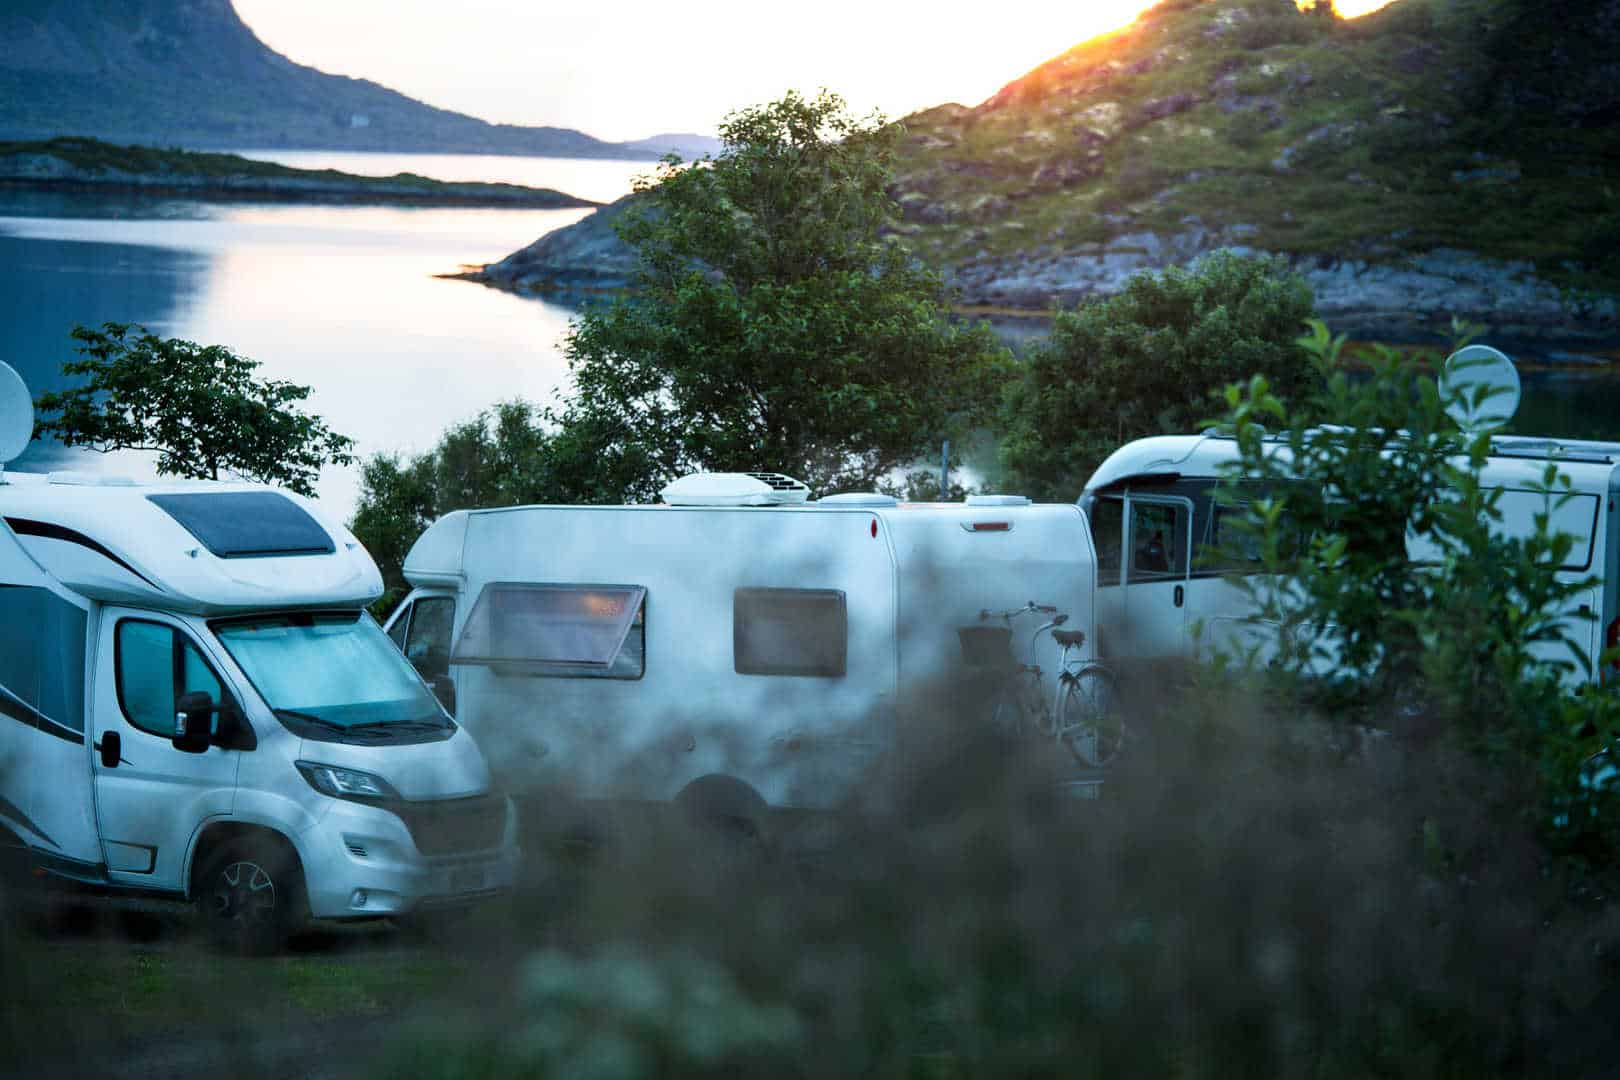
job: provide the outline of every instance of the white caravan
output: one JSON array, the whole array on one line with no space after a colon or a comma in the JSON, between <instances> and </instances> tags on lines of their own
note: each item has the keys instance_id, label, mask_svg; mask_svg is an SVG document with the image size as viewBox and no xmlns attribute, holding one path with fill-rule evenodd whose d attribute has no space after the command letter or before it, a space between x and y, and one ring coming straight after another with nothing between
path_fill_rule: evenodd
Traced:
<instances>
[{"instance_id":1,"label":"white caravan","mask_svg":"<svg viewBox=\"0 0 1620 1080\"><path fill-rule=\"evenodd\" d=\"M1237 444L1230 438L1209 434L1152 437L1131 442L1108 457L1091 477L1079 501L1090 522L1099 561L1098 615L1104 656L1114 662L1196 657L1217 648L1266 643L1264 626L1255 621L1243 578L1254 571L1255 561L1229 558L1242 539L1229 524L1243 509L1215 501L1214 492L1225 468L1237 460ZM1553 511L1551 529L1572 535L1576 541L1559 575L1569 582L1595 576L1600 582L1571 601L1566 628L1589 662L1590 679L1601 678L1599 656L1620 644L1620 443L1496 436L1481 478L1485 487L1501 490L1502 531L1507 535L1527 535L1546 502L1535 490L1550 462L1571 480L1573 496ZM1425 550L1414 537L1409 554L1423 559Z\"/></svg>"},{"instance_id":2,"label":"white caravan","mask_svg":"<svg viewBox=\"0 0 1620 1080\"><path fill-rule=\"evenodd\" d=\"M1014 496L979 497L962 504L903 504L882 495L842 495L806 505L804 485L773 474L705 474L679 480L663 493L668 505L523 507L453 512L435 523L410 550L403 570L415 588L390 619L387 631L487 749L499 775L505 765L514 786L553 786L624 806L674 801L712 815L761 826L769 808L888 807L897 776L949 719L952 683L965 666L958 628L983 624L980 613L1042 603L1067 614L1071 631L1091 628L1096 568L1084 518L1075 506L1038 506ZM1045 636L1040 661L1050 672L1058 653ZM1033 623L1015 629L1015 649L1027 649Z\"/></svg>"},{"instance_id":3,"label":"white caravan","mask_svg":"<svg viewBox=\"0 0 1620 1080\"><path fill-rule=\"evenodd\" d=\"M448 717L363 608L382 592L378 569L352 535L305 499L258 485L203 482L139 483L84 475L0 473L0 844L20 850L36 873L121 890L193 900L219 936L246 948L272 947L303 918L346 919L405 914L434 904L466 902L510 886L518 858L510 800L492 792L486 761L468 733ZM22 411L12 383L8 392L13 422ZM13 440L0 447L1 462L22 448Z\"/></svg>"}]
</instances>

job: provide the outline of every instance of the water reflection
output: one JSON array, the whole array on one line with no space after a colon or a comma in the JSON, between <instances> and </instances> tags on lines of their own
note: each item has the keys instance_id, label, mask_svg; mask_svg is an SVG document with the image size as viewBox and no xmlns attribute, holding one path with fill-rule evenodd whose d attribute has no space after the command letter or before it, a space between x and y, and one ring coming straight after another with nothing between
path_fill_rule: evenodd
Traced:
<instances>
[{"instance_id":1,"label":"water reflection","mask_svg":"<svg viewBox=\"0 0 1620 1080\"><path fill-rule=\"evenodd\" d=\"M421 451L431 446L445 427L507 397L548 400L567 372L559 347L571 316L570 309L437 277L467 262L491 261L588 212L581 210L486 210L365 207L213 206L174 204L161 216L99 219L69 200L56 204L71 213L57 217L39 214L39 202L0 207L0 309L8 328L5 356L37 392L61 386L60 362L71 357L73 323L138 322L163 335L225 345L263 363L262 374L314 386L309 406L336 430L357 438L360 453ZM104 457L37 444L16 467L150 473L142 455ZM327 469L318 490L342 514L351 512L358 489L357 469Z\"/></svg>"}]
</instances>

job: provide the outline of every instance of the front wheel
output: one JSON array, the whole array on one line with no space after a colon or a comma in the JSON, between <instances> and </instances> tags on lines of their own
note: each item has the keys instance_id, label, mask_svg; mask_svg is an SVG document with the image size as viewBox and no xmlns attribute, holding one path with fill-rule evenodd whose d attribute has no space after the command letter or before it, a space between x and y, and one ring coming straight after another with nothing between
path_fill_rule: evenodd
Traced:
<instances>
[{"instance_id":1,"label":"front wheel","mask_svg":"<svg viewBox=\"0 0 1620 1080\"><path fill-rule=\"evenodd\" d=\"M302 874L296 856L282 844L267 840L247 839L230 843L210 859L199 880L196 902L210 937L221 947L240 954L261 955L279 950L305 918L305 898Z\"/></svg>"},{"instance_id":2,"label":"front wheel","mask_svg":"<svg viewBox=\"0 0 1620 1080\"><path fill-rule=\"evenodd\" d=\"M1059 698L1056 725L1058 737L1080 764L1090 768L1102 768L1112 763L1119 755L1126 737L1126 726L1114 677L1105 667L1094 664L1064 678L1064 688Z\"/></svg>"}]
</instances>

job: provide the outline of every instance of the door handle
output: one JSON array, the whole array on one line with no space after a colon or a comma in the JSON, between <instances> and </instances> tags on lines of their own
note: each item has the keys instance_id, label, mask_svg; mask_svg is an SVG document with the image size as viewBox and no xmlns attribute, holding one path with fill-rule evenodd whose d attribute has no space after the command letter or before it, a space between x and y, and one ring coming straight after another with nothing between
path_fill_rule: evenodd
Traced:
<instances>
[{"instance_id":1,"label":"door handle","mask_svg":"<svg viewBox=\"0 0 1620 1080\"><path fill-rule=\"evenodd\" d=\"M121 763L128 765L132 763L121 757L121 735L113 730L103 734L101 741L94 743L92 748L100 752L100 759L104 768L115 768Z\"/></svg>"},{"instance_id":2,"label":"door handle","mask_svg":"<svg viewBox=\"0 0 1620 1080\"><path fill-rule=\"evenodd\" d=\"M1174 589L1173 596L1174 606L1178 608L1182 607L1184 603L1184 586L1177 584Z\"/></svg>"}]
</instances>

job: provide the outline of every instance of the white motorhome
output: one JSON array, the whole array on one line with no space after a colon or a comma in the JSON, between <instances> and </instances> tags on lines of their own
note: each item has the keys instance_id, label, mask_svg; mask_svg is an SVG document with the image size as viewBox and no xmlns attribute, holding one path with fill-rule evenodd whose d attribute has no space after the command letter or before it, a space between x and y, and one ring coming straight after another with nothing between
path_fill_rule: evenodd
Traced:
<instances>
[{"instance_id":1,"label":"white motorhome","mask_svg":"<svg viewBox=\"0 0 1620 1080\"><path fill-rule=\"evenodd\" d=\"M1214 434L1153 437L1137 440L1112 453L1090 478L1079 501L1090 522L1099 561L1098 615L1104 656L1119 662L1190 658L1233 645L1264 644L1264 631L1253 619L1252 600L1241 584L1255 564L1231 558L1234 542L1242 542L1229 525L1242 507L1218 503L1213 493L1224 472L1238 457L1235 440ZM1566 630L1588 660L1591 680L1601 678L1600 656L1620 642L1620 443L1495 435L1482 478L1485 487L1499 489L1504 535L1527 535L1546 503L1536 489L1549 462L1571 481L1573 495L1554 509L1549 526L1576 539L1559 576L1568 582L1596 577L1599 583L1570 602ZM1414 560L1426 557L1423 544L1414 538L1408 545Z\"/></svg>"},{"instance_id":2,"label":"white motorhome","mask_svg":"<svg viewBox=\"0 0 1620 1080\"><path fill-rule=\"evenodd\" d=\"M518 855L511 802L492 791L488 765L467 731L451 719L363 608L381 593L381 575L354 536L306 499L259 485L203 482L138 483L95 476L0 473L0 842L19 847L36 872L117 890L192 900L219 936L245 948L271 948L302 920L399 916L439 904L466 903L510 886Z\"/></svg>"},{"instance_id":3,"label":"white motorhome","mask_svg":"<svg viewBox=\"0 0 1620 1080\"><path fill-rule=\"evenodd\" d=\"M388 632L427 680L436 685L515 785L558 785L586 798L648 804L672 800L758 827L774 808L823 809L856 803L882 810L922 740L937 736L953 703L944 689L964 666L958 627L982 624L981 613L1037 602L1066 612L1070 629L1091 628L1096 569L1088 529L1076 506L1039 506L1014 496L978 497L959 504L903 504L882 495L843 495L804 505L804 485L773 474L711 474L685 478L665 490L665 505L522 507L453 512L435 523L413 546L403 568L414 589L387 623ZM1017 648L1026 648L1033 623L1013 635ZM1036 658L1051 671L1056 649Z\"/></svg>"}]
</instances>

